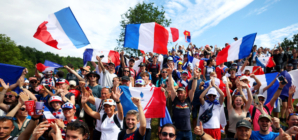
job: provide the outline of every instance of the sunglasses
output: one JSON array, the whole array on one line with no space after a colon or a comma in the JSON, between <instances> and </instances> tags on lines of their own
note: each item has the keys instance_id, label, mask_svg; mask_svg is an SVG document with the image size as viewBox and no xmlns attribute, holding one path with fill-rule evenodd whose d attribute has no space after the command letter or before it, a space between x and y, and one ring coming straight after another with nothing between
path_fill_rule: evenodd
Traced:
<instances>
[{"instance_id":1,"label":"sunglasses","mask_svg":"<svg viewBox=\"0 0 298 140\"><path fill-rule=\"evenodd\" d=\"M5 95L5 98L9 97L10 98L14 97L11 95Z\"/></svg>"},{"instance_id":2,"label":"sunglasses","mask_svg":"<svg viewBox=\"0 0 298 140\"><path fill-rule=\"evenodd\" d=\"M162 136L166 137L167 136L169 135L170 138L172 138L176 135L172 133L162 132L161 131Z\"/></svg>"},{"instance_id":3,"label":"sunglasses","mask_svg":"<svg viewBox=\"0 0 298 140\"><path fill-rule=\"evenodd\" d=\"M91 77L96 77L98 76L92 75L88 76Z\"/></svg>"},{"instance_id":4,"label":"sunglasses","mask_svg":"<svg viewBox=\"0 0 298 140\"><path fill-rule=\"evenodd\" d=\"M264 101L264 99L263 98L259 98L259 101Z\"/></svg>"},{"instance_id":5,"label":"sunglasses","mask_svg":"<svg viewBox=\"0 0 298 140\"><path fill-rule=\"evenodd\" d=\"M136 81L136 83L138 83L142 84L142 81Z\"/></svg>"},{"instance_id":6,"label":"sunglasses","mask_svg":"<svg viewBox=\"0 0 298 140\"><path fill-rule=\"evenodd\" d=\"M36 83L37 83L37 81L30 81L30 83L33 83L31 84Z\"/></svg>"},{"instance_id":7,"label":"sunglasses","mask_svg":"<svg viewBox=\"0 0 298 140\"><path fill-rule=\"evenodd\" d=\"M20 108L21 111L25 111L26 109L22 107L23 108Z\"/></svg>"},{"instance_id":8,"label":"sunglasses","mask_svg":"<svg viewBox=\"0 0 298 140\"><path fill-rule=\"evenodd\" d=\"M162 73L167 73L167 71L163 71Z\"/></svg>"},{"instance_id":9,"label":"sunglasses","mask_svg":"<svg viewBox=\"0 0 298 140\"><path fill-rule=\"evenodd\" d=\"M128 72L130 71L124 70L124 72Z\"/></svg>"},{"instance_id":10,"label":"sunglasses","mask_svg":"<svg viewBox=\"0 0 298 140\"><path fill-rule=\"evenodd\" d=\"M0 119L4 119L13 120L13 117L7 116L0 116Z\"/></svg>"},{"instance_id":11,"label":"sunglasses","mask_svg":"<svg viewBox=\"0 0 298 140\"><path fill-rule=\"evenodd\" d=\"M207 95L210 97L216 97L216 95Z\"/></svg>"}]
</instances>

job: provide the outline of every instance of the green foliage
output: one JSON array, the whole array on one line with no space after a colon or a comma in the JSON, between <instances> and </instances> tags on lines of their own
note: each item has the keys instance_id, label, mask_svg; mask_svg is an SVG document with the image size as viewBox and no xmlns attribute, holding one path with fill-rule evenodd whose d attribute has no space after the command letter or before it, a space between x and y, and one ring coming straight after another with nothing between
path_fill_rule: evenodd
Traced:
<instances>
[{"instance_id":1,"label":"green foliage","mask_svg":"<svg viewBox=\"0 0 298 140\"><path fill-rule=\"evenodd\" d=\"M57 63L61 65L66 65L70 62L74 67L76 69L83 66L83 60L82 58L66 56L68 57L64 57L57 55L59 54L54 54L50 52L45 52L45 53L34 48L31 48L27 46L26 47L19 45L18 47L15 42L5 35L4 34L0 34L0 54L1 58L0 59L0 63L3 63L21 66L28 68L29 74L25 75L28 77L26 78L33 76L35 71L35 64L38 62L44 63L45 60L48 60ZM68 70L60 68L63 72L64 71L66 77L67 71ZM91 69L95 69L92 66Z\"/></svg>"},{"instance_id":2,"label":"green foliage","mask_svg":"<svg viewBox=\"0 0 298 140\"><path fill-rule=\"evenodd\" d=\"M158 6L154 6L154 3L150 3L146 4L145 2L142 3L138 3L134 8L130 7L128 11L121 16L122 18L122 20L120 22L122 29L121 27L121 32L119 36L119 39L117 39L118 47L114 49L117 50L123 50L119 47L122 46L123 46L125 31L125 26L128 24L137 24L144 23L155 22L165 27L167 27L170 25L171 21L171 19L167 19L165 16L165 12L163 7L159 8ZM126 49L124 50L130 50L130 48ZM139 54L140 56L140 51Z\"/></svg>"},{"instance_id":3,"label":"green foliage","mask_svg":"<svg viewBox=\"0 0 298 140\"><path fill-rule=\"evenodd\" d=\"M294 34L292 38L294 39L292 40L287 39L289 38L284 38L283 42L281 42L281 47L283 48L290 47L290 49L292 49L296 47L297 50L298 46L298 34Z\"/></svg>"}]
</instances>

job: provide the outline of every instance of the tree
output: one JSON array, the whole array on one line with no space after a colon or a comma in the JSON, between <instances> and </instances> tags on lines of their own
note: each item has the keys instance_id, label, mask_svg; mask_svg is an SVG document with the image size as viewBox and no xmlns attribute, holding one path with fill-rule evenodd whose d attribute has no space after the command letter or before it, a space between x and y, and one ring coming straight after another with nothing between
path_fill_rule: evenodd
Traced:
<instances>
[{"instance_id":1,"label":"tree","mask_svg":"<svg viewBox=\"0 0 298 140\"><path fill-rule=\"evenodd\" d=\"M137 24L144 23L155 22L165 27L167 27L170 25L171 21L171 19L167 19L165 16L165 12L163 7L159 8L157 5L155 8L154 3L149 3L147 4L143 2L144 3L138 3L134 8L130 7L128 11L122 15L121 14L122 19L120 22L122 28L119 36L119 39L117 39L118 47L115 48L116 51L121 50L120 46L123 46L124 41L125 29L126 25L129 24ZM132 50L136 51L134 49L126 48L124 49L127 50ZM140 55L140 50L139 53Z\"/></svg>"}]
</instances>

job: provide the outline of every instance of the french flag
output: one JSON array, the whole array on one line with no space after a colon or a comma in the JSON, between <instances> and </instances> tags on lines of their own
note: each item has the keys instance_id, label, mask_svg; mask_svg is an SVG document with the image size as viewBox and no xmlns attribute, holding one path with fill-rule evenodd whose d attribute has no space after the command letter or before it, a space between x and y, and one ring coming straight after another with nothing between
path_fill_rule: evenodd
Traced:
<instances>
[{"instance_id":1,"label":"french flag","mask_svg":"<svg viewBox=\"0 0 298 140\"><path fill-rule=\"evenodd\" d=\"M225 62L232 61L244 58L249 56L253 46L257 33L252 33L254 34L250 34L241 38L224 48L218 54L216 58L216 65L220 65L220 64Z\"/></svg>"},{"instance_id":2,"label":"french flag","mask_svg":"<svg viewBox=\"0 0 298 140\"><path fill-rule=\"evenodd\" d=\"M189 43L191 42L191 39L190 32L185 30L184 33L185 37L185 41Z\"/></svg>"},{"instance_id":3,"label":"french flag","mask_svg":"<svg viewBox=\"0 0 298 140\"><path fill-rule=\"evenodd\" d=\"M83 59L84 65L86 65L88 61L97 61L96 56L102 56L102 55L104 56L101 61L105 63L109 63L108 59L108 55L111 59L111 60L115 65L116 66L120 65L120 55L117 51L109 50L103 50L88 48L90 49L86 49L83 54Z\"/></svg>"},{"instance_id":4,"label":"french flag","mask_svg":"<svg viewBox=\"0 0 298 140\"><path fill-rule=\"evenodd\" d=\"M177 28L169 27L167 28L165 29L167 29L169 34L169 38L168 42L176 42L179 38L179 30Z\"/></svg>"},{"instance_id":5,"label":"french flag","mask_svg":"<svg viewBox=\"0 0 298 140\"><path fill-rule=\"evenodd\" d=\"M260 66L245 66L244 70L240 73L237 73L237 75L243 75L245 71L245 70L249 70L251 74L258 75L263 75L264 73L263 68ZM238 70L239 70L243 67L241 65Z\"/></svg>"},{"instance_id":6,"label":"french flag","mask_svg":"<svg viewBox=\"0 0 298 140\"><path fill-rule=\"evenodd\" d=\"M53 62L46 60L45 60L44 64L40 63L36 64L36 69L40 72L54 71L56 68L60 68L63 67L63 66Z\"/></svg>"},{"instance_id":7,"label":"french flag","mask_svg":"<svg viewBox=\"0 0 298 140\"><path fill-rule=\"evenodd\" d=\"M48 121L50 124L51 122L55 123L55 120L56 118L46 106L44 104L44 110L43 114L44 116Z\"/></svg>"},{"instance_id":8,"label":"french flag","mask_svg":"<svg viewBox=\"0 0 298 140\"><path fill-rule=\"evenodd\" d=\"M119 86L123 93L120 98L123 109L124 114L126 117L126 113L130 110L138 110L136 106L132 103L131 97L137 97L141 99L141 104L143 108L144 112L146 118L164 118L165 116L166 98L164 94L161 90L161 88L153 87L155 88L145 87L135 87Z\"/></svg>"},{"instance_id":9,"label":"french flag","mask_svg":"<svg viewBox=\"0 0 298 140\"><path fill-rule=\"evenodd\" d=\"M216 84L218 88L219 87L222 91L223 92L225 97L226 97L226 86L223 82L223 81L217 78L215 78L214 83L215 81L215 86ZM210 80L209 80L207 81L206 81L203 87L204 87L205 90L209 85L210 83ZM217 97L218 97L221 95L218 93ZM232 92L231 90L230 93Z\"/></svg>"},{"instance_id":10,"label":"french flag","mask_svg":"<svg viewBox=\"0 0 298 140\"><path fill-rule=\"evenodd\" d=\"M267 67L272 68L270 67L275 67L275 65L273 61L273 56L271 57L256 57L256 63L258 66Z\"/></svg>"},{"instance_id":11,"label":"french flag","mask_svg":"<svg viewBox=\"0 0 298 140\"><path fill-rule=\"evenodd\" d=\"M200 68L202 72L204 69L204 60L200 60L196 58L191 56L188 54L188 63L192 63L193 64L193 68L197 68L194 66L197 64L199 64L199 68Z\"/></svg>"},{"instance_id":12,"label":"french flag","mask_svg":"<svg viewBox=\"0 0 298 140\"><path fill-rule=\"evenodd\" d=\"M135 24L130 24L126 25L125 32L124 47L132 48L135 49L142 50L145 52L152 52L160 54L167 54L167 46L169 35L168 30L162 26L154 22L149 23Z\"/></svg>"},{"instance_id":13,"label":"french flag","mask_svg":"<svg viewBox=\"0 0 298 140\"><path fill-rule=\"evenodd\" d=\"M62 48L80 48L90 44L87 38L73 14L70 8L70 6L59 11L49 15L47 20L40 24L35 34L34 33L34 38L38 39L48 45L52 47L60 50Z\"/></svg>"}]
</instances>

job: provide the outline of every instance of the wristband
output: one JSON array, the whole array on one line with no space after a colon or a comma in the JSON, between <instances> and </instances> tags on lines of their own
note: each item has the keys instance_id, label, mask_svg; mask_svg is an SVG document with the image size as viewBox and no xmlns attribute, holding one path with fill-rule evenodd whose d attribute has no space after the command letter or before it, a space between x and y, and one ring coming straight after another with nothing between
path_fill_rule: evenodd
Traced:
<instances>
[{"instance_id":1,"label":"wristband","mask_svg":"<svg viewBox=\"0 0 298 140\"><path fill-rule=\"evenodd\" d=\"M205 133L204 131L202 135L199 135L199 137L203 137L205 134Z\"/></svg>"},{"instance_id":2,"label":"wristband","mask_svg":"<svg viewBox=\"0 0 298 140\"><path fill-rule=\"evenodd\" d=\"M120 99L118 102L115 103L118 104L120 103Z\"/></svg>"}]
</instances>

